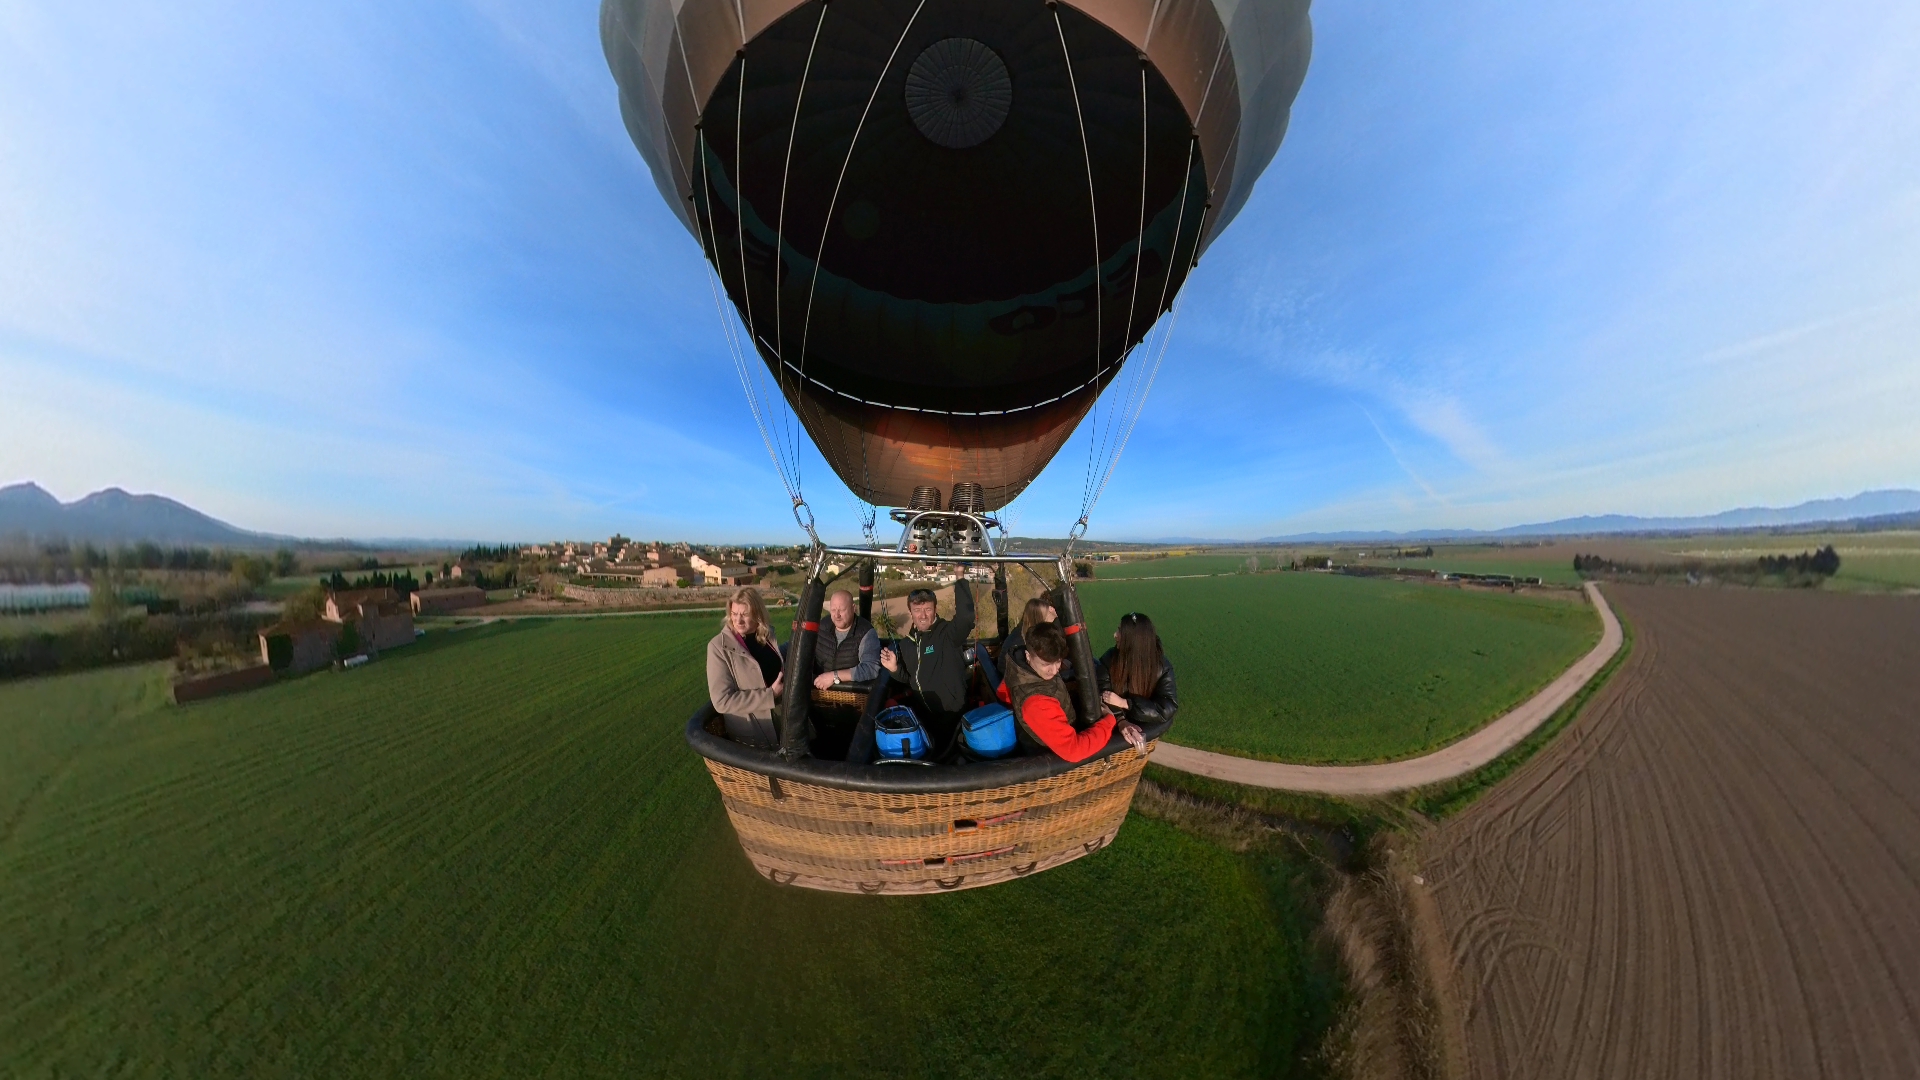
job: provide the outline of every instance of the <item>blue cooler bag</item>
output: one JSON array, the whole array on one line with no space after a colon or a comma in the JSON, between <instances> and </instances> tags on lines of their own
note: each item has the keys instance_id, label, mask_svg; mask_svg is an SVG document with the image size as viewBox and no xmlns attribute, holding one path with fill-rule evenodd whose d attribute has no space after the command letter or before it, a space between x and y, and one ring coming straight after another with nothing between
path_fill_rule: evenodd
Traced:
<instances>
[{"instance_id":1,"label":"blue cooler bag","mask_svg":"<svg viewBox=\"0 0 1920 1080\"><path fill-rule=\"evenodd\" d=\"M893 706L882 711L875 717L874 730L877 753L882 761L920 760L926 756L927 742L921 723L910 708L905 706Z\"/></svg>"},{"instance_id":2,"label":"blue cooler bag","mask_svg":"<svg viewBox=\"0 0 1920 1080\"><path fill-rule=\"evenodd\" d=\"M1010 709L998 703L989 703L967 712L963 719L964 738L968 749L975 755L990 759L1003 757L1012 751L1016 744L1016 728L1014 715Z\"/></svg>"}]
</instances>

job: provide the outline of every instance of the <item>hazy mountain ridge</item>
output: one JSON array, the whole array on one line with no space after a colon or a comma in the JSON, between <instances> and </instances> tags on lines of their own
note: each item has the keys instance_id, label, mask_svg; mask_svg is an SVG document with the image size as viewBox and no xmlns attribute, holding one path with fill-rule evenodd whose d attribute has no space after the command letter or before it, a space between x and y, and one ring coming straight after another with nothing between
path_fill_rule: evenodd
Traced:
<instances>
[{"instance_id":1,"label":"hazy mountain ridge","mask_svg":"<svg viewBox=\"0 0 1920 1080\"><path fill-rule=\"evenodd\" d=\"M1432 529L1403 532L1369 531L1320 532L1264 537L1255 543L1299 543L1541 537L1651 532L1686 532L1804 526L1885 518L1894 519L1920 512L1920 489L1888 489L1864 492L1850 497L1813 500L1787 507L1743 507L1703 516L1647 517L1618 514L1581 516L1491 530L1455 529Z\"/></svg>"},{"instance_id":2,"label":"hazy mountain ridge","mask_svg":"<svg viewBox=\"0 0 1920 1080\"><path fill-rule=\"evenodd\" d=\"M23 535L36 540L60 539L101 544L151 542L159 544L254 548L284 543L287 538L240 529L169 498L152 494L133 494L117 487L95 492L73 502L64 504L33 482L0 487L0 538Z\"/></svg>"},{"instance_id":3,"label":"hazy mountain ridge","mask_svg":"<svg viewBox=\"0 0 1920 1080\"><path fill-rule=\"evenodd\" d=\"M1313 532L1239 540L1179 536L1137 540L1087 540L1078 546L1089 551L1102 546L1280 544L1423 541L1727 530L1871 523L1883 528L1920 525L1920 489L1884 489L1842 498L1817 499L1787 507L1746 507L1695 517L1646 517L1617 514L1583 516L1493 530L1445 529ZM341 546L464 547L468 542L404 539L319 541L244 530L161 495L131 493L111 487L65 504L34 482L0 486L0 540L11 538L118 544L146 541L162 544L249 548L328 543ZM1016 549L1030 551L1065 545L1060 539L1013 537Z\"/></svg>"}]
</instances>

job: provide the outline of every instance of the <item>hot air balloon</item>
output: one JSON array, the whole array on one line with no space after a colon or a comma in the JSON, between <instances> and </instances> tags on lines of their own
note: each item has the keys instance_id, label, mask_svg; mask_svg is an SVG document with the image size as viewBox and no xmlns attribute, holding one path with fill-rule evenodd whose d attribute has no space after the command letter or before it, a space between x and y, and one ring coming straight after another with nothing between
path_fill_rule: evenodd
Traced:
<instances>
[{"instance_id":1,"label":"hot air balloon","mask_svg":"<svg viewBox=\"0 0 1920 1080\"><path fill-rule=\"evenodd\" d=\"M710 710L689 723L689 740L708 761L750 860L773 881L880 893L966 887L1019 877L1110 841L1146 757L1120 744L1077 769L1034 759L914 770L824 762L809 756L807 674L828 555L856 557L866 587L878 558L992 561L1004 637L1006 568L1017 562L1059 564L1059 609L1077 626L1079 606L1063 559L996 551L987 530L1060 449L1176 301L1198 255L1229 225L1280 144L1311 53L1306 0L658 0L603 0L600 31L626 126L664 198L701 247L717 290L737 314L735 362L763 365L780 398L846 487L907 526L895 550L831 549L819 543L796 623L779 748L746 748L714 733ZM1093 670L1085 634L1071 634L1078 671ZM1090 684L1079 691L1088 712L1099 709Z\"/></svg>"}]
</instances>

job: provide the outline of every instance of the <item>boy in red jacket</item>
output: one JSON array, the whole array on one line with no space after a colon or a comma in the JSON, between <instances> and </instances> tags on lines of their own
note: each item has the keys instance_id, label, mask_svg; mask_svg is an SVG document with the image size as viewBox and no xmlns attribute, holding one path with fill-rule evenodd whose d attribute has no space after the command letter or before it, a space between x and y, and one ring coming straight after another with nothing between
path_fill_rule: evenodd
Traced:
<instances>
[{"instance_id":1,"label":"boy in red jacket","mask_svg":"<svg viewBox=\"0 0 1920 1080\"><path fill-rule=\"evenodd\" d=\"M1069 762L1084 761L1105 747L1116 727L1129 744L1144 751L1145 739L1139 727L1106 714L1082 731L1075 728L1076 709L1064 682L1059 678L1068 650L1065 634L1055 624L1038 624L1026 637L1024 656L1007 657L1007 676L1003 691L1015 715L1022 750L1027 753L1050 752Z\"/></svg>"}]
</instances>

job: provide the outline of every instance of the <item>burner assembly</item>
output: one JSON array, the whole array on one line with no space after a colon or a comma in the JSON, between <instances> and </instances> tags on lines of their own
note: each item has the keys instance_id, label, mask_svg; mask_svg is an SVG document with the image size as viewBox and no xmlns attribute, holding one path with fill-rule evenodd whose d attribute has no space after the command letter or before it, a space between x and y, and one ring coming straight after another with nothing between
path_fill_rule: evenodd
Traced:
<instances>
[{"instance_id":1,"label":"burner assembly","mask_svg":"<svg viewBox=\"0 0 1920 1080\"><path fill-rule=\"evenodd\" d=\"M1000 521L986 510L985 492L981 484L962 482L954 485L946 509L942 510L942 492L936 487L924 485L914 488L907 507L891 510L889 517L904 527L897 550L902 553L952 556L961 555L998 555L988 531L1000 528Z\"/></svg>"}]
</instances>

